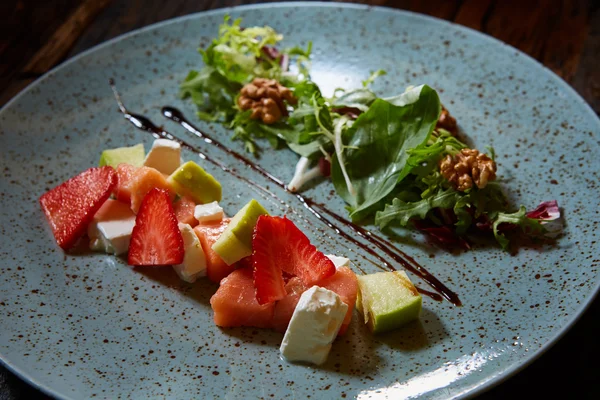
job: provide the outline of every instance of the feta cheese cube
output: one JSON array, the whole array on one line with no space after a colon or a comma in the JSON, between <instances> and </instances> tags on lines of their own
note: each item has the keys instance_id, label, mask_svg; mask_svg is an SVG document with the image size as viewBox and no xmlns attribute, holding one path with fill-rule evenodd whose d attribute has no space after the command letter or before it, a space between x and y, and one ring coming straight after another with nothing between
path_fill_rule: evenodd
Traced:
<instances>
[{"instance_id":1,"label":"feta cheese cube","mask_svg":"<svg viewBox=\"0 0 600 400\"><path fill-rule=\"evenodd\" d=\"M217 201L213 201L213 202L205 204L196 205L194 212L194 217L197 221L201 223L203 222L218 221L222 220L224 216L223 209L219 205Z\"/></svg>"},{"instance_id":2,"label":"feta cheese cube","mask_svg":"<svg viewBox=\"0 0 600 400\"><path fill-rule=\"evenodd\" d=\"M207 270L206 258L200 242L192 227L188 224L179 223L178 225L184 242L184 258L183 263L177 265L173 265L174 270L182 280L192 283L195 282L198 277L206 276Z\"/></svg>"},{"instance_id":3,"label":"feta cheese cube","mask_svg":"<svg viewBox=\"0 0 600 400\"><path fill-rule=\"evenodd\" d=\"M128 205L119 201L108 199L102 206L94 216L92 221L88 227L88 235L90 239L90 247L92 250L105 252L111 254L119 255L127 252L136 217Z\"/></svg>"},{"instance_id":4,"label":"feta cheese cube","mask_svg":"<svg viewBox=\"0 0 600 400\"><path fill-rule=\"evenodd\" d=\"M166 139L156 139L153 144L144 161L144 166L155 168L162 173L169 175L173 173L181 164L181 147L179 143L175 141Z\"/></svg>"},{"instance_id":5,"label":"feta cheese cube","mask_svg":"<svg viewBox=\"0 0 600 400\"><path fill-rule=\"evenodd\" d=\"M334 264L336 268L344 267L350 267L350 260L347 258L339 256L333 255L326 255Z\"/></svg>"},{"instance_id":6,"label":"feta cheese cube","mask_svg":"<svg viewBox=\"0 0 600 400\"><path fill-rule=\"evenodd\" d=\"M319 365L325 361L347 313L348 307L335 292L317 286L313 286L302 294L293 314L280 347L280 351L283 357L289 361L299 361L313 363Z\"/></svg>"}]
</instances>

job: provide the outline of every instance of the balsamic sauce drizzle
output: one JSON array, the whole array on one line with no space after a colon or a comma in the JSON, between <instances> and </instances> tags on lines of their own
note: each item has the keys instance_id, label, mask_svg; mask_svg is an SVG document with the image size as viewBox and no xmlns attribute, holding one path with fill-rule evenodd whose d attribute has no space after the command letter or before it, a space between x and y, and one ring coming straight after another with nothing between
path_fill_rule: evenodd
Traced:
<instances>
[{"instance_id":1,"label":"balsamic sauce drizzle","mask_svg":"<svg viewBox=\"0 0 600 400\"><path fill-rule=\"evenodd\" d=\"M458 295L452 291L425 269L418 262L387 240L349 221L309 198L297 193L291 193L318 219L339 235L351 242L380 261L381 265L374 263L378 268L386 270L397 270L386 259L367 245L359 241L341 229L322 214L327 214L349 228L359 236L378 248L405 268L419 277L438 293L433 292L417 287L418 292L440 302L445 298L456 306L462 305ZM124 105L112 79L109 82L120 110L124 117L137 128L151 133L156 137L161 137L176 141L188 149L197 153L200 157L227 172L273 197L280 200L274 193L254 182L240 175L230 168L202 152L198 148L157 126L145 116L130 113ZM214 146L225 152L288 192L287 187L283 182L247 158L206 134L189 122L179 110L173 107L166 106L162 108L162 114L167 118L177 123L206 143Z\"/></svg>"}]
</instances>

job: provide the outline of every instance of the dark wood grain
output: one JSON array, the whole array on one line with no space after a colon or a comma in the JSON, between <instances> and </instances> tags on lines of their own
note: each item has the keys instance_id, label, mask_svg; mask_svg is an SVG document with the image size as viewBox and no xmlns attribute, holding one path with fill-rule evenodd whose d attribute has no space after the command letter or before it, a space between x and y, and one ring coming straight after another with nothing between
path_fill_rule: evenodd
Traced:
<instances>
[{"instance_id":1,"label":"dark wood grain","mask_svg":"<svg viewBox=\"0 0 600 400\"><path fill-rule=\"evenodd\" d=\"M585 40L579 62L574 75L569 81L577 92L587 101L595 112L600 116L600 2L597 2L592 10L589 20L589 29L587 38Z\"/></svg>"},{"instance_id":2,"label":"dark wood grain","mask_svg":"<svg viewBox=\"0 0 600 400\"><path fill-rule=\"evenodd\" d=\"M38 48L36 52L28 59L26 64L20 68L16 67L26 60L23 56L22 48L23 44L20 36L13 37L0 47L0 57L9 60L13 60L15 68L7 72L7 82L1 82L5 85L0 96L0 104L3 104L35 79L51 69L63 60L77 39L89 26L97 14L113 0L86 0L80 2L76 1L70 2L65 9L72 10L53 31L47 32L48 36L41 35L44 41L36 40L25 49ZM21 29L16 29L12 32L19 31L18 35L32 35L26 29L29 23L21 24L22 20L33 18L34 24L34 32L37 27L43 28L43 23L47 22L51 25L58 25L55 23L62 20L52 13L38 15L38 4L26 4L20 0L15 3L12 18L19 22ZM53 11L44 7L43 11ZM29 9L33 14L25 13ZM46 2L46 5L51 5L51 2ZM48 17L48 21L43 20Z\"/></svg>"},{"instance_id":3,"label":"dark wood grain","mask_svg":"<svg viewBox=\"0 0 600 400\"><path fill-rule=\"evenodd\" d=\"M238 0L175 0L166 2L162 0L5 0L0 7L2 39L0 45L0 106L38 76L65 59L99 43L143 26L182 15L211 9L257 2ZM600 2L592 0L363 0L350 2L392 7L426 14L458 23L491 35L531 55L575 87L596 112L600 114L600 68L596 67L600 54L598 40L600 25L597 15ZM58 52L53 52L53 41L58 47Z\"/></svg>"},{"instance_id":4,"label":"dark wood grain","mask_svg":"<svg viewBox=\"0 0 600 400\"><path fill-rule=\"evenodd\" d=\"M240 0L0 0L0 105L4 104L30 82L59 63L93 46L119 35L156 22L199 11L258 2ZM368 0L354 2L397 8L426 14L458 23L493 36L525 52L545 65L569 83L590 105L595 112L600 114L600 1L589 0ZM522 398L528 388L536 391L535 398L598 398L600 391L597 386L600 369L597 359L600 354L600 324L596 323L600 310L600 299L597 299L574 327L551 349L521 373L480 397L486 399ZM19 400L45 398L0 366L0 399Z\"/></svg>"},{"instance_id":5,"label":"dark wood grain","mask_svg":"<svg viewBox=\"0 0 600 400\"><path fill-rule=\"evenodd\" d=\"M455 18L454 22L476 30L483 31L484 26L493 9L494 0L465 0L459 10Z\"/></svg>"}]
</instances>

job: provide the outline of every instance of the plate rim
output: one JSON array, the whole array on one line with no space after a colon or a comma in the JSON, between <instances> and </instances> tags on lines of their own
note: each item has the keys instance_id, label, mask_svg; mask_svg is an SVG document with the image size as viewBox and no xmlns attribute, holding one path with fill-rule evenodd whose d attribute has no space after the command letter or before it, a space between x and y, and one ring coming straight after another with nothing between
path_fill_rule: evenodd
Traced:
<instances>
[{"instance_id":1,"label":"plate rim","mask_svg":"<svg viewBox=\"0 0 600 400\"><path fill-rule=\"evenodd\" d=\"M383 6L375 6L362 4L315 1L287 2L261 3L219 8L192 13L157 22L122 34L97 44L66 60L51 69L25 87L0 108L0 116L14 103L31 91L41 83L66 67L105 47L111 46L115 43L129 38L167 25L180 23L184 21L219 14L225 14L230 11L251 10L266 8L339 8L354 9L367 12L371 10L381 12L404 15L431 23L450 26L469 35L473 35L496 46L501 46L513 51L524 60L542 70L547 77L556 82L558 87L569 96L575 98L579 106L587 113L600 129L600 117L574 88L569 85L566 81L536 59L511 45L487 34L454 22L420 13ZM453 399L465 399L477 396L506 381L530 365L551 348L574 326L599 295L600 289L600 274L598 274L595 286L581 304L563 325L548 340L532 353L528 353L526 357L512 364L502 371L497 371L484 379L455 395ZM24 369L17 367L0 352L0 364L31 386L50 396L59 399L70 400L74 398L58 392L28 375Z\"/></svg>"}]
</instances>

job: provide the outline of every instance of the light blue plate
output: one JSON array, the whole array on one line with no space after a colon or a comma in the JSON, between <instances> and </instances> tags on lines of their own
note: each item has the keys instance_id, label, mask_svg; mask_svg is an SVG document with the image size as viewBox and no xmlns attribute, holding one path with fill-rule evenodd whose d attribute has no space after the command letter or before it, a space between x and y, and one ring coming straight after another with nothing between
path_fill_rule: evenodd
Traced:
<instances>
[{"instance_id":1,"label":"light blue plate","mask_svg":"<svg viewBox=\"0 0 600 400\"><path fill-rule=\"evenodd\" d=\"M172 398L339 398L462 397L477 393L515 373L542 353L567 330L590 302L599 286L597 217L600 206L598 163L600 124L593 112L569 86L535 61L504 44L463 27L419 15L386 9L344 5L296 3L253 6L198 14L161 23L118 38L74 58L37 81L0 111L1 184L0 353L5 365L47 393L60 398L148 398L161 395ZM176 105L193 119L194 106L177 98L178 84L191 68L201 67L196 48L209 42L226 12L243 17L246 25L269 24L285 34L286 46L314 42L313 78L330 94L335 87L357 87L370 71L382 68L389 72L375 86L380 95L394 95L410 85L426 83L439 90L442 100L477 146L494 145L501 174L517 202L532 207L545 200L557 199L567 216L566 234L553 246L522 249L514 257L495 248L479 248L454 256L425 243L420 234L404 233L402 248L417 259L461 296L463 308L425 298L421 322L387 335L372 337L355 317L348 334L336 342L327 363L321 368L293 365L280 361L278 347L283 335L258 329L222 330L213 325L209 299L216 286L206 282L182 284L170 270L132 270L121 259L95 254L65 255L55 244L36 200L43 192L96 163L103 148L152 142L151 136L134 128L120 116L107 81L114 78L128 108L145 115L178 136L197 144L207 153L271 189L283 203L206 164L223 184L226 211L231 214L251 197L256 197L275 214L289 214L324 252L344 254L368 271L377 271L364 254L317 221L299 202L217 149L207 146L159 113L162 105ZM297 156L286 150L272 151L266 143L259 164L285 181L290 180ZM344 209L327 181L308 190L307 195L342 213ZM197 124L229 144L230 132L217 125ZM186 151L185 160L198 158ZM241 142L231 146L243 152Z\"/></svg>"}]
</instances>

